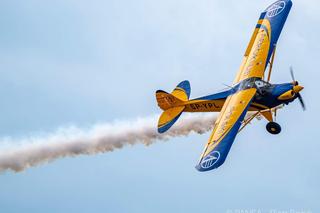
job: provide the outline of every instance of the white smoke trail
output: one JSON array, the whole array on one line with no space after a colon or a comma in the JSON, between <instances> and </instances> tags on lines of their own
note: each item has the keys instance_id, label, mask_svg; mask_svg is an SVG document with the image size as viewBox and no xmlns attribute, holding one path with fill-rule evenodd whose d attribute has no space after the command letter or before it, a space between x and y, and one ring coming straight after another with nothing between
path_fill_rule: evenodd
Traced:
<instances>
[{"instance_id":1,"label":"white smoke trail","mask_svg":"<svg viewBox=\"0 0 320 213\"><path fill-rule=\"evenodd\" d=\"M159 134L156 129L157 117L140 118L135 121L129 121L115 122L111 124L102 124L96 125L89 129L85 130L73 127L61 129L54 133L46 136L39 137L30 137L18 140L10 139L0 139L0 144L12 144L8 147L2 147L0 151L0 172L10 170L18 172L37 165L50 162L56 159L66 157L73 157L79 155L90 155L112 151L116 149L120 149L126 145L133 145L139 143L149 145L158 140L167 140L173 137L181 136L185 136L193 132L202 134L208 131L212 128L213 124L216 119L215 114L199 114L195 115L184 115L166 134Z\"/></svg>"}]
</instances>

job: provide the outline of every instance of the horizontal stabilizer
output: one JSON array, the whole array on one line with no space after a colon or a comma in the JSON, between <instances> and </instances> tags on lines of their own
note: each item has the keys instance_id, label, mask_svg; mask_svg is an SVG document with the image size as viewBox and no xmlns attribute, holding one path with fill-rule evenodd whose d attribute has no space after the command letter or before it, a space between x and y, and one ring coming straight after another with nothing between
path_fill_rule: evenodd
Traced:
<instances>
[{"instance_id":1,"label":"horizontal stabilizer","mask_svg":"<svg viewBox=\"0 0 320 213\"><path fill-rule=\"evenodd\" d=\"M163 112L160 117L158 123L158 131L159 133L163 133L167 131L178 119L182 113L185 107L183 106L179 106L181 107L177 107L171 108Z\"/></svg>"}]
</instances>

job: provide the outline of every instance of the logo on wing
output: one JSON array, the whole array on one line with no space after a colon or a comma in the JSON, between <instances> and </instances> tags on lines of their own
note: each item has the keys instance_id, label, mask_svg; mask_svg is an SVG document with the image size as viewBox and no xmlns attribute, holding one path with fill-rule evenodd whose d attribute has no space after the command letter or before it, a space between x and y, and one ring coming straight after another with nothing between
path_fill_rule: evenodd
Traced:
<instances>
[{"instance_id":1,"label":"logo on wing","mask_svg":"<svg viewBox=\"0 0 320 213\"><path fill-rule=\"evenodd\" d=\"M284 9L286 4L285 3L284 1L279 1L270 6L267 10L267 16L271 18L272 17L276 16L281 13Z\"/></svg>"},{"instance_id":2,"label":"logo on wing","mask_svg":"<svg viewBox=\"0 0 320 213\"><path fill-rule=\"evenodd\" d=\"M207 169L211 167L215 164L216 164L220 157L220 153L217 151L213 151L215 152L210 153L207 157L203 159L201 163L201 166L203 169Z\"/></svg>"}]
</instances>

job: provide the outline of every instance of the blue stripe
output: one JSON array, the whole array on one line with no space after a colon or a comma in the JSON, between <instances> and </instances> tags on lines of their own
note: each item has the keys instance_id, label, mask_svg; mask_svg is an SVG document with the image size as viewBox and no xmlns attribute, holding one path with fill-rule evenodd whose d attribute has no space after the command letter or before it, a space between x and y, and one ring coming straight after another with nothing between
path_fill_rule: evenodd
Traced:
<instances>
[{"instance_id":1,"label":"blue stripe","mask_svg":"<svg viewBox=\"0 0 320 213\"><path fill-rule=\"evenodd\" d=\"M180 116L181 116L182 112L178 115L172 120L163 126L159 128L158 127L158 132L161 133L163 133L170 129L171 126L177 121Z\"/></svg>"},{"instance_id":2,"label":"blue stripe","mask_svg":"<svg viewBox=\"0 0 320 213\"><path fill-rule=\"evenodd\" d=\"M252 99L248 105L239 118L235 123L232 128L228 133L217 146L215 149L211 151L208 155L201 159L200 163L196 166L196 169L201 172L207 171L218 168L219 167L224 163L233 143L240 127L241 123L245 116L251 103ZM205 164L203 169L203 163L207 156L209 156L217 152L220 153L218 158L216 162L214 162L211 166L207 166Z\"/></svg>"},{"instance_id":3,"label":"blue stripe","mask_svg":"<svg viewBox=\"0 0 320 213\"><path fill-rule=\"evenodd\" d=\"M186 81L183 81L177 85L177 87L182 88L185 92L187 95L188 99L189 99L191 91L191 89L189 81L185 80Z\"/></svg>"},{"instance_id":4,"label":"blue stripe","mask_svg":"<svg viewBox=\"0 0 320 213\"><path fill-rule=\"evenodd\" d=\"M266 12L264 12L260 14L259 20L264 19L264 18L266 14Z\"/></svg>"},{"instance_id":5,"label":"blue stripe","mask_svg":"<svg viewBox=\"0 0 320 213\"><path fill-rule=\"evenodd\" d=\"M267 58L267 62L269 62L270 58L277 43L282 30L284 25L286 21L292 6L292 1L290 0L280 0L269 6L261 15L260 19L265 19L269 20L271 27L271 39L268 56ZM284 3L284 5L285 5L283 10L277 14L273 16L268 16L268 10L274 6L275 4L279 4L280 3ZM268 64L269 63L266 63L266 68Z\"/></svg>"}]
</instances>

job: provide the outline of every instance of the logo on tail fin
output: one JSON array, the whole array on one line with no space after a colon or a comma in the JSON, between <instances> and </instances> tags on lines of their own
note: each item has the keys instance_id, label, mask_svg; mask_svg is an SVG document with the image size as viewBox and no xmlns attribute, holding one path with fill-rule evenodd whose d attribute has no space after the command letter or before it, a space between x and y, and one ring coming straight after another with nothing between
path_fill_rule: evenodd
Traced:
<instances>
[{"instance_id":1,"label":"logo on tail fin","mask_svg":"<svg viewBox=\"0 0 320 213\"><path fill-rule=\"evenodd\" d=\"M284 10L285 6L286 5L284 1L279 1L270 6L267 10L267 16L271 18L278 15L279 14Z\"/></svg>"}]
</instances>

